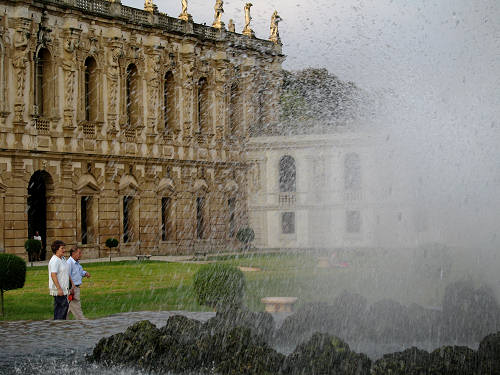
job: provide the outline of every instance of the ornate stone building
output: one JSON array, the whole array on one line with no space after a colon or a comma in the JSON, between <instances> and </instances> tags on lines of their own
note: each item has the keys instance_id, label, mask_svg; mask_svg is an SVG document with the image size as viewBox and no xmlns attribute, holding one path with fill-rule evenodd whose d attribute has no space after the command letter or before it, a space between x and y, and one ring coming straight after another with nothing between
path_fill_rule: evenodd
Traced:
<instances>
[{"instance_id":1,"label":"ornate stone building","mask_svg":"<svg viewBox=\"0 0 500 375\"><path fill-rule=\"evenodd\" d=\"M39 231L45 245L59 238L69 244L80 243L87 248L87 256L104 255L106 238L119 238L121 254L158 254L189 253L198 249L215 250L233 245L236 228L248 223L246 146L249 129L255 125L276 121L282 57L280 40L267 41L225 30L218 13L219 24L210 27L193 23L184 0L182 14L176 19L162 13L148 0L143 11L105 0L0 0L0 250L25 256L24 241Z\"/></svg>"}]
</instances>

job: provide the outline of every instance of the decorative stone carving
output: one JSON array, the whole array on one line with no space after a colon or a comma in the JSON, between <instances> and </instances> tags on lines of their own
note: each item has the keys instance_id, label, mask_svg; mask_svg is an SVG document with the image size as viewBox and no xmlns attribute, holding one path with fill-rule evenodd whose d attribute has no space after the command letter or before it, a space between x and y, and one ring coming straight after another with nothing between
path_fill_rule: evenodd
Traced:
<instances>
[{"instance_id":1,"label":"decorative stone carving","mask_svg":"<svg viewBox=\"0 0 500 375\"><path fill-rule=\"evenodd\" d=\"M250 9L253 5L252 3L246 3L244 8L245 12L245 26L242 33L247 36L250 37L255 37L255 34L253 30L251 29L250 24L251 20Z\"/></svg>"},{"instance_id":2,"label":"decorative stone carving","mask_svg":"<svg viewBox=\"0 0 500 375\"><path fill-rule=\"evenodd\" d=\"M222 14L224 13L223 4L223 0L216 0L216 2L214 8L215 12L214 19L212 26L213 27L219 29L220 29L224 28L224 24L221 20Z\"/></svg>"},{"instance_id":3,"label":"decorative stone carving","mask_svg":"<svg viewBox=\"0 0 500 375\"><path fill-rule=\"evenodd\" d=\"M281 42L279 34L278 25L278 23L283 19L277 14L279 13L275 10L271 18L270 33L270 35L269 40L276 44L280 44Z\"/></svg>"}]
</instances>

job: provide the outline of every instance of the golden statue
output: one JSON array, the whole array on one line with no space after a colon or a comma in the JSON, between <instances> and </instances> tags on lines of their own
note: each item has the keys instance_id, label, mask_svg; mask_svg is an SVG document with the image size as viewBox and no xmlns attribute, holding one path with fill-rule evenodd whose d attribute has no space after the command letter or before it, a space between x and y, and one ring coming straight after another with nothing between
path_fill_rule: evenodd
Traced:
<instances>
[{"instance_id":1,"label":"golden statue","mask_svg":"<svg viewBox=\"0 0 500 375\"><path fill-rule=\"evenodd\" d=\"M245 26L242 33L247 36L252 37L256 36L250 26L251 18L252 20L250 13L250 8L254 5L250 3L246 3L244 8L245 12Z\"/></svg>"},{"instance_id":2,"label":"golden statue","mask_svg":"<svg viewBox=\"0 0 500 375\"><path fill-rule=\"evenodd\" d=\"M215 6L214 7L215 13L214 20L212 26L212 27L220 29L224 27L224 23L221 21L222 13L224 13L223 4L223 0L216 0Z\"/></svg>"},{"instance_id":3,"label":"golden statue","mask_svg":"<svg viewBox=\"0 0 500 375\"><path fill-rule=\"evenodd\" d=\"M231 32L235 32L235 25L233 19L230 19L229 22L228 26L228 30Z\"/></svg>"},{"instance_id":4,"label":"golden statue","mask_svg":"<svg viewBox=\"0 0 500 375\"><path fill-rule=\"evenodd\" d=\"M277 14L279 13L275 10L271 18L270 33L270 35L269 40L276 44L277 44L281 43L280 36L279 37L278 23L283 19Z\"/></svg>"},{"instance_id":5,"label":"golden statue","mask_svg":"<svg viewBox=\"0 0 500 375\"><path fill-rule=\"evenodd\" d=\"M186 0L182 0L182 10L180 16L179 14L179 19L183 20L187 22L192 22L192 16L188 13L187 8L188 10L188 1Z\"/></svg>"}]
</instances>

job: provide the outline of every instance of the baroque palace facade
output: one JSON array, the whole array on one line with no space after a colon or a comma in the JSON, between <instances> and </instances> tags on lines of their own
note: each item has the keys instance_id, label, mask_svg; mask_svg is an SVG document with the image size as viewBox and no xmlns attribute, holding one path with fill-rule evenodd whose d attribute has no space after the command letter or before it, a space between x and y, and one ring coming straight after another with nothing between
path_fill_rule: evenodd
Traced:
<instances>
[{"instance_id":1,"label":"baroque palace facade","mask_svg":"<svg viewBox=\"0 0 500 375\"><path fill-rule=\"evenodd\" d=\"M106 251L105 240L111 237L119 239L120 254L173 254L224 249L236 245L234 237L237 229L248 224L246 146L250 128L277 120L283 56L275 22L270 41L257 39L250 28L249 3L245 8L247 21L243 34L235 33L231 22L228 32L221 21L221 2L217 2L213 27L196 24L187 12L187 1L182 1L182 13L177 19L161 13L147 0L143 11L105 0L0 0L0 251L26 256L23 244L38 231L46 245L59 238L69 244L80 243L86 248L88 257L103 256Z\"/></svg>"}]
</instances>

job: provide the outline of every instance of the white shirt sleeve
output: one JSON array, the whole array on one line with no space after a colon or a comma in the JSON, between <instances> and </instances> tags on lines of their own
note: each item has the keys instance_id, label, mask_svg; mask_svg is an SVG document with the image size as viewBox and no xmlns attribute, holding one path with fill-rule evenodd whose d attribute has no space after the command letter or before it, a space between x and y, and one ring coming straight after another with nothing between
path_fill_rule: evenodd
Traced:
<instances>
[{"instance_id":1,"label":"white shirt sleeve","mask_svg":"<svg viewBox=\"0 0 500 375\"><path fill-rule=\"evenodd\" d=\"M59 270L59 263L61 263L57 261L51 262L53 261L49 262L49 269L50 273L57 273Z\"/></svg>"}]
</instances>

